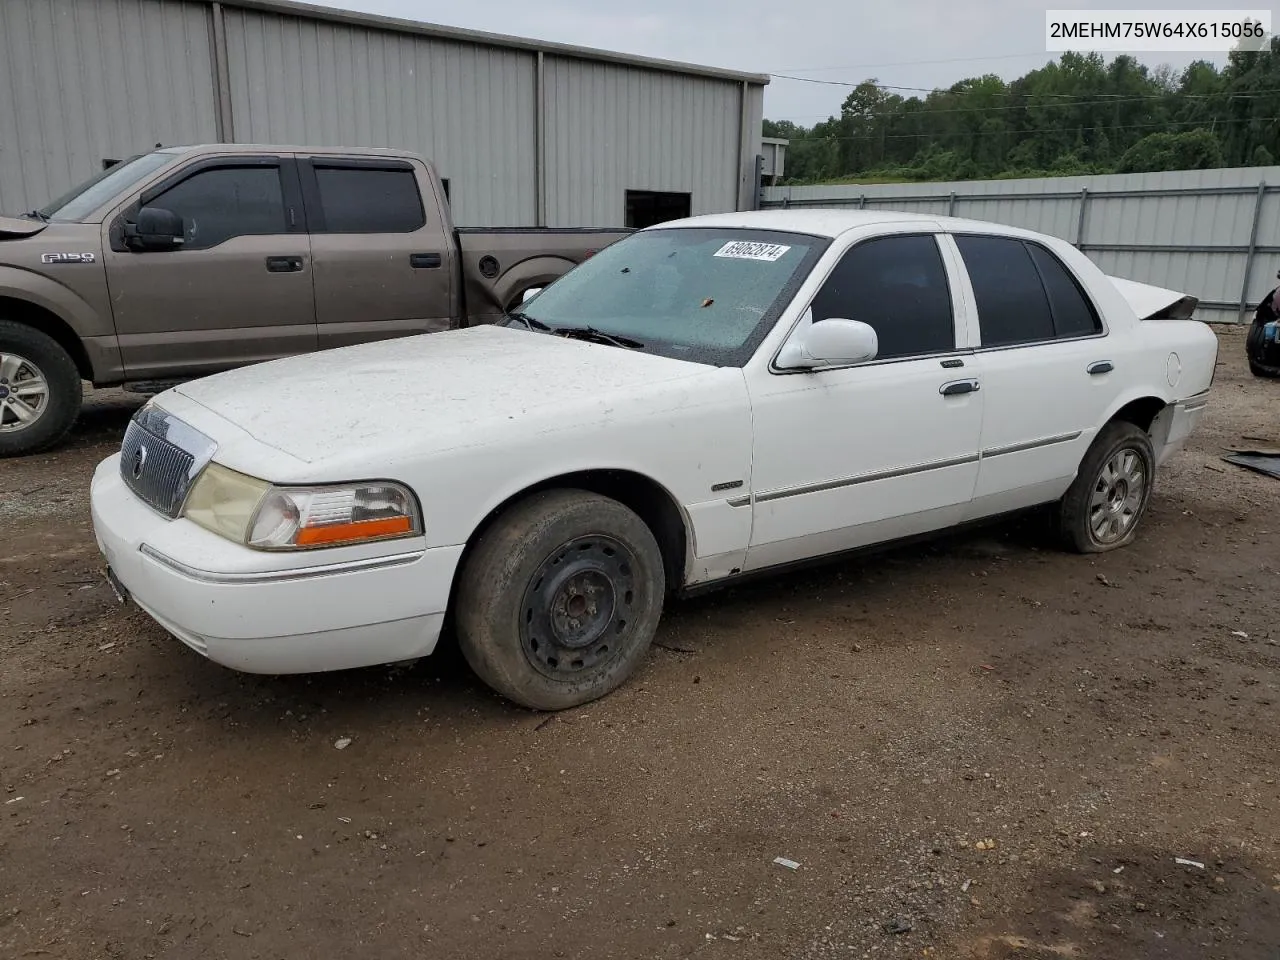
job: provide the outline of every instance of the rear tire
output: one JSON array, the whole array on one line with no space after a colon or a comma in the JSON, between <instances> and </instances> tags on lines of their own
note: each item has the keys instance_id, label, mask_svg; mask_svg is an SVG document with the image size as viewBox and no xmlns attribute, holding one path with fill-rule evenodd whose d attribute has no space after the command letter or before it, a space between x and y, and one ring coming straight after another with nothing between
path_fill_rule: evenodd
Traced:
<instances>
[{"instance_id":1,"label":"rear tire","mask_svg":"<svg viewBox=\"0 0 1280 960\"><path fill-rule=\"evenodd\" d=\"M33 453L49 448L63 439L78 417L83 397L83 388L79 371L68 352L47 334L28 326L0 319L0 458Z\"/></svg>"},{"instance_id":2,"label":"rear tire","mask_svg":"<svg viewBox=\"0 0 1280 960\"><path fill-rule=\"evenodd\" d=\"M1149 434L1138 426L1124 421L1112 421L1101 430L1084 456L1075 479L1060 503L1058 526L1065 547L1079 553L1100 553L1120 548L1132 542L1149 503L1155 475L1155 455Z\"/></svg>"},{"instance_id":3,"label":"rear tire","mask_svg":"<svg viewBox=\"0 0 1280 960\"><path fill-rule=\"evenodd\" d=\"M1265 378L1275 378L1280 377L1280 367L1265 365L1258 360L1263 356L1264 325L1255 321L1251 325L1246 337L1246 356L1251 373L1256 377Z\"/></svg>"},{"instance_id":4,"label":"rear tire","mask_svg":"<svg viewBox=\"0 0 1280 960\"><path fill-rule=\"evenodd\" d=\"M616 689L632 674L648 650L660 620L666 586L662 556L656 538L641 518L617 501L585 491L562 489L539 492L514 505L481 536L462 569L455 603L458 643L471 668L496 692L518 704L536 710L562 710L595 700Z\"/></svg>"}]
</instances>

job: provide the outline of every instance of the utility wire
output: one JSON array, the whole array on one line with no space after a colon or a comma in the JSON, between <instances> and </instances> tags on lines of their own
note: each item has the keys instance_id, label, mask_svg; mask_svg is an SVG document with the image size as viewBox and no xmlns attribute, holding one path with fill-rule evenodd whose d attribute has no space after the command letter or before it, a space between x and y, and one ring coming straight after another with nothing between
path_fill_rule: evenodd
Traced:
<instances>
[{"instance_id":1,"label":"utility wire","mask_svg":"<svg viewBox=\"0 0 1280 960\"><path fill-rule=\"evenodd\" d=\"M773 78L853 88L869 85L881 90L919 92L930 94L954 94L962 95L969 92L972 88L955 91L950 88L929 88L884 84L866 79L859 83L790 76L782 74L769 74ZM1217 97L1246 97L1280 92L1280 88L1269 88L1247 93L1184 93L1176 91L1165 93L1133 95L1115 94L1096 94L1097 102L1121 102L1128 100L1163 99L1174 96L1185 99L1209 99ZM986 91L991 96L1039 97L1069 99L1081 96L1080 94L1031 92L1007 90ZM1018 109L1018 105L986 109ZM959 86L967 81L960 81L953 86Z\"/></svg>"},{"instance_id":2,"label":"utility wire","mask_svg":"<svg viewBox=\"0 0 1280 960\"><path fill-rule=\"evenodd\" d=\"M887 67L926 65L1011 59L1023 59L1033 57L1044 57L1050 55L1048 51L1037 51L1029 53L950 58L927 60L900 61L864 64L851 64L822 67L787 67L779 68L779 73L808 73L835 70L871 69Z\"/></svg>"},{"instance_id":3,"label":"utility wire","mask_svg":"<svg viewBox=\"0 0 1280 960\"><path fill-rule=\"evenodd\" d=\"M922 101L922 108L910 113L895 113L894 118L901 118L959 113L974 113L978 114L1024 110L1036 110L1053 107L1068 107L1107 106L1117 104L1145 102L1173 102L1221 100L1246 100L1261 99L1280 93L1280 87L1237 93L1226 92L1210 94L1185 94L1175 93L1126 96L1118 95L1102 95L1105 99L1056 100L1008 105L936 108ZM775 121L786 119L840 119L838 114L783 118L769 117ZM1070 95L1052 95L1065 97Z\"/></svg>"},{"instance_id":4,"label":"utility wire","mask_svg":"<svg viewBox=\"0 0 1280 960\"><path fill-rule=\"evenodd\" d=\"M1196 126L1205 127L1238 123L1263 123L1280 121L1280 116L1235 118L1140 124L1103 125L1087 127L1065 126L1030 129L1010 129L995 131L956 131L854 136L827 136L790 138L789 144L812 142L879 142L888 140L930 138L941 140L993 136L1021 136L1038 133L1061 132L1065 133L1101 131L1106 132L1182 126Z\"/></svg>"}]
</instances>

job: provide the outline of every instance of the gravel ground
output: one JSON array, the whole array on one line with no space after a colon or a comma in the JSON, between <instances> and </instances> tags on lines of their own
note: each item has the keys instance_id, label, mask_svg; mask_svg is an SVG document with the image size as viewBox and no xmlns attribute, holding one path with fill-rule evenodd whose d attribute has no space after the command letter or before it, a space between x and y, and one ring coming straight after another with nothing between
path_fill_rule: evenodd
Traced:
<instances>
[{"instance_id":1,"label":"gravel ground","mask_svg":"<svg viewBox=\"0 0 1280 960\"><path fill-rule=\"evenodd\" d=\"M519 711L486 692L451 648L411 667L289 679L239 675L203 661L135 610L117 607L103 580L86 510L90 469L114 449L137 397L97 393L67 448L0 465L0 957L76 958L497 957L674 958L1215 958L1275 960L1280 937L1280 738L1280 482L1220 462L1225 447L1280 445L1280 384L1248 377L1239 331L1225 331L1213 404L1197 438L1164 472L1137 544L1093 559L1055 551L1037 518L771 580L673 606L642 674L605 701L554 716Z\"/></svg>"}]
</instances>

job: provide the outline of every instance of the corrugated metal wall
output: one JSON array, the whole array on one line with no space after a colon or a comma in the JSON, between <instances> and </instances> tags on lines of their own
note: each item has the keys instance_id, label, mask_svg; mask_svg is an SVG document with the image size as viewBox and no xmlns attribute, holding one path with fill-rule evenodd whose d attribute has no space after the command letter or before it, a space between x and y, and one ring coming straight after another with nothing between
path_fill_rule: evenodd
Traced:
<instances>
[{"instance_id":1,"label":"corrugated metal wall","mask_svg":"<svg viewBox=\"0 0 1280 960\"><path fill-rule=\"evenodd\" d=\"M153 148L158 141L168 145L217 139L210 33L210 11L206 6L167 0L0 0L0 209L9 214L41 206L101 169L103 159L120 159Z\"/></svg>"},{"instance_id":2,"label":"corrugated metal wall","mask_svg":"<svg viewBox=\"0 0 1280 960\"><path fill-rule=\"evenodd\" d=\"M449 178L454 215L460 223L478 226L534 223L536 205L534 103L535 54L251 11L227 9L225 19L234 129L236 140L321 145L398 147L422 153L434 161L442 177Z\"/></svg>"},{"instance_id":3,"label":"corrugated metal wall","mask_svg":"<svg viewBox=\"0 0 1280 960\"><path fill-rule=\"evenodd\" d=\"M691 193L692 214L736 209L738 199L741 104L740 85L730 82L692 77L681 77L599 63L550 57L545 60L548 225L563 226L622 223L626 189Z\"/></svg>"},{"instance_id":4,"label":"corrugated metal wall","mask_svg":"<svg viewBox=\"0 0 1280 960\"><path fill-rule=\"evenodd\" d=\"M766 206L862 207L955 216L1006 223L1073 241L1108 273L1196 294L1202 300L1200 318L1213 322L1239 322L1275 284L1280 263L1280 166L1086 177L934 183L776 187L765 189Z\"/></svg>"},{"instance_id":5,"label":"corrugated metal wall","mask_svg":"<svg viewBox=\"0 0 1280 960\"><path fill-rule=\"evenodd\" d=\"M10 214L42 204L99 171L104 159L117 159L164 144L228 141L399 147L424 153L448 180L455 221L474 226L531 225L541 216L548 226L622 226L626 189L690 192L694 213L736 210L754 203L753 161L760 139L763 87L734 75L706 75L616 62L611 55L549 47L540 54L531 42L466 37L458 30L440 36L366 15L316 11L314 16L265 0L215 5L206 0L0 0L0 209ZM543 130L538 134L538 100L543 104Z\"/></svg>"}]
</instances>

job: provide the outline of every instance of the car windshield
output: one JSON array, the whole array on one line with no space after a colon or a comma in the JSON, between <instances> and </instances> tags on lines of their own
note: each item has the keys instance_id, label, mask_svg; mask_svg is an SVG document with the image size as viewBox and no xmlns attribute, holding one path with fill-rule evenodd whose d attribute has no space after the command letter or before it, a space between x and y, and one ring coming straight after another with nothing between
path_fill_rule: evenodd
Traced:
<instances>
[{"instance_id":1,"label":"car windshield","mask_svg":"<svg viewBox=\"0 0 1280 960\"><path fill-rule=\"evenodd\" d=\"M174 159L174 154L166 152L154 152L128 159L105 170L79 185L71 191L40 209L39 213L47 219L61 221L80 221L118 194Z\"/></svg>"},{"instance_id":2,"label":"car windshield","mask_svg":"<svg viewBox=\"0 0 1280 960\"><path fill-rule=\"evenodd\" d=\"M830 241L826 239L790 232L707 227L703 228L660 228L638 232L605 248L525 303L509 323L525 322L535 329L574 331L620 338L626 346L680 359L722 366L741 366L748 360Z\"/></svg>"}]
</instances>

